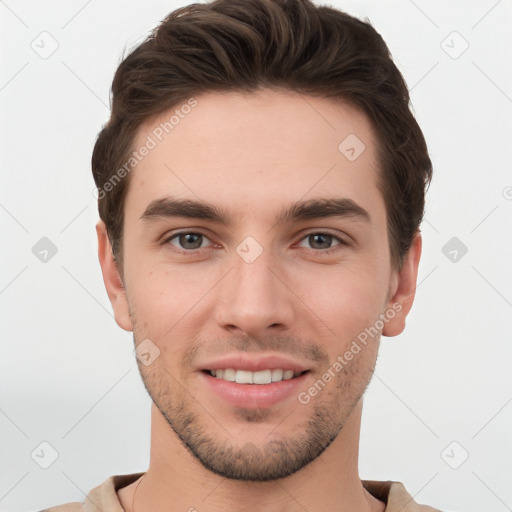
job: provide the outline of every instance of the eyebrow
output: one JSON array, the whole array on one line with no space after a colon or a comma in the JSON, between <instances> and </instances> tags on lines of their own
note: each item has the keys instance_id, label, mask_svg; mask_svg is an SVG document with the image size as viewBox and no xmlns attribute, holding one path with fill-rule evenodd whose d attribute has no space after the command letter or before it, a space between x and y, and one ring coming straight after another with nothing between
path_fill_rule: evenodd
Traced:
<instances>
[{"instance_id":1,"label":"eyebrow","mask_svg":"<svg viewBox=\"0 0 512 512\"><path fill-rule=\"evenodd\" d=\"M354 218L371 224L371 218L369 212L352 200L347 198L320 198L295 202L285 207L276 218L276 224L280 224L333 217ZM188 199L181 199L168 197L151 201L140 218L144 221L153 221L165 218L185 218L205 220L229 226L234 225L235 215L223 209L209 203Z\"/></svg>"}]
</instances>

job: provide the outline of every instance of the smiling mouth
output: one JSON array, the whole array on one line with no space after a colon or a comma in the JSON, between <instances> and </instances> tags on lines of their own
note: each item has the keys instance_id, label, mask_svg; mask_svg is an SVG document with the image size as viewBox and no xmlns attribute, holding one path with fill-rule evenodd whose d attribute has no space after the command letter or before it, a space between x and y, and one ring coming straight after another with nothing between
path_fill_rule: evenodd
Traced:
<instances>
[{"instance_id":1,"label":"smiling mouth","mask_svg":"<svg viewBox=\"0 0 512 512\"><path fill-rule=\"evenodd\" d=\"M233 368L227 368L223 369L204 370L204 373L213 377L230 382L235 382L239 384L251 384L260 385L269 384L286 380L291 380L300 376L308 372L310 370L302 371L284 370L279 368L273 369L267 369L259 371L237 370Z\"/></svg>"}]
</instances>

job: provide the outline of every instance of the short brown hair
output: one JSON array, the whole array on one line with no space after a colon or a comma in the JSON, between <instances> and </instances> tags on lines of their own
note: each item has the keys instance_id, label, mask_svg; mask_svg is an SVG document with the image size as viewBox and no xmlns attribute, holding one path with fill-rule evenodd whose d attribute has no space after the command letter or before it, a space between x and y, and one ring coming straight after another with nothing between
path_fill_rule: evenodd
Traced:
<instances>
[{"instance_id":1,"label":"short brown hair","mask_svg":"<svg viewBox=\"0 0 512 512\"><path fill-rule=\"evenodd\" d=\"M177 9L165 18L146 40L134 49L119 65L112 83L111 117L99 134L92 154L92 172L99 191L98 202L100 218L104 221L117 263L122 265L122 249L124 202L130 178L126 170L119 176L123 164L129 160L136 134L141 124L196 95L214 91L253 92L260 88L281 88L315 96L338 99L348 102L368 115L378 136L378 149L381 168L379 186L386 205L391 263L399 269L423 218L426 191L432 177L432 166L423 134L409 107L409 94L405 81L394 63L383 39L370 24L333 8L315 5L310 0L217 0L211 3L193 4Z\"/></svg>"}]
</instances>

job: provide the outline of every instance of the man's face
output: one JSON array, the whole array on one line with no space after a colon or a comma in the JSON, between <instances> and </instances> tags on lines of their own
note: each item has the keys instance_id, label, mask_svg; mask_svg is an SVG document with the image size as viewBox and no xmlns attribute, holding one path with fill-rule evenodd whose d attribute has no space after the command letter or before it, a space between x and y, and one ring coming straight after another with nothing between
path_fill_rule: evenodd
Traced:
<instances>
[{"instance_id":1,"label":"man's face","mask_svg":"<svg viewBox=\"0 0 512 512\"><path fill-rule=\"evenodd\" d=\"M378 171L375 136L367 118L357 109L328 100L269 90L250 95L212 93L196 97L197 103L160 142L154 128L169 120L175 109L140 129L134 150L148 143L148 135L157 143L133 170L126 199L123 247L123 276L126 293L114 303L117 321L124 329L133 330L135 342L149 349L151 364L137 362L148 393L174 431L206 468L229 478L262 480L287 476L317 457L338 435L368 386L375 366L383 318L392 307L399 277L390 264L385 203L377 187ZM202 202L215 210L223 220L203 215L205 210L188 205L162 207L163 200ZM376 327L357 352L351 347L360 334ZM340 366L335 364L351 349L354 357ZM315 199L320 206L307 209Z\"/></svg>"}]
</instances>

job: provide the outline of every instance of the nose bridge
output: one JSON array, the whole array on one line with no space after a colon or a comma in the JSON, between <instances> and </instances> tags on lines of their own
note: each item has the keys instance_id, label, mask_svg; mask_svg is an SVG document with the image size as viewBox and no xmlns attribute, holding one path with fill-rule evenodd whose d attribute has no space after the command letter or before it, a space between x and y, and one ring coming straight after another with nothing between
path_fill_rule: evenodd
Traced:
<instances>
[{"instance_id":1,"label":"nose bridge","mask_svg":"<svg viewBox=\"0 0 512 512\"><path fill-rule=\"evenodd\" d=\"M275 274L276 259L270 249L265 249L254 240L249 237L237 246L236 252L233 256L233 268L228 278L223 282L217 307L217 321L221 327L232 329L236 327L250 334L254 335L269 327L289 328L293 319L293 310L290 295L287 289Z\"/></svg>"}]
</instances>

